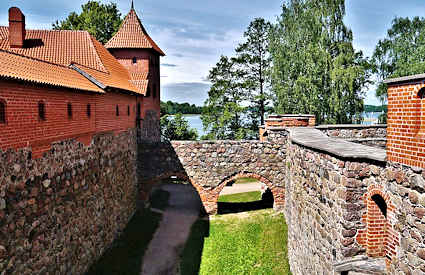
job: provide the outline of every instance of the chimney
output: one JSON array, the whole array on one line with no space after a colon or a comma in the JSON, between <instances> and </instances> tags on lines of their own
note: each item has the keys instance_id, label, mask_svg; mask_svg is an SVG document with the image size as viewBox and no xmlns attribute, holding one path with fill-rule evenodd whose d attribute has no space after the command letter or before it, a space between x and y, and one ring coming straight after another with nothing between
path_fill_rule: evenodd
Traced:
<instances>
[{"instance_id":1,"label":"chimney","mask_svg":"<svg viewBox=\"0 0 425 275\"><path fill-rule=\"evenodd\" d=\"M13 7L9 9L9 37L10 47L13 48L23 48L25 39L26 32L25 27L25 17L19 8Z\"/></svg>"}]
</instances>

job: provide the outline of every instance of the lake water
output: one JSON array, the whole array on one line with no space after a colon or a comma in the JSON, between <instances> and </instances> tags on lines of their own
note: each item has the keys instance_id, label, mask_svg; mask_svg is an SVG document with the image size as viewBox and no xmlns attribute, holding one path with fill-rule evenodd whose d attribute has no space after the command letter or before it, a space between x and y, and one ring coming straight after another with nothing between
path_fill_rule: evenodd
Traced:
<instances>
[{"instance_id":1,"label":"lake water","mask_svg":"<svg viewBox=\"0 0 425 275\"><path fill-rule=\"evenodd\" d=\"M203 129L202 119L201 121L200 115L183 115L184 117L188 122L190 127L196 129L198 133L199 137L200 137L206 134L205 133ZM377 124L378 122L379 115L382 114L379 112L372 112L368 113L363 113L364 120L362 124L367 125Z\"/></svg>"}]
</instances>

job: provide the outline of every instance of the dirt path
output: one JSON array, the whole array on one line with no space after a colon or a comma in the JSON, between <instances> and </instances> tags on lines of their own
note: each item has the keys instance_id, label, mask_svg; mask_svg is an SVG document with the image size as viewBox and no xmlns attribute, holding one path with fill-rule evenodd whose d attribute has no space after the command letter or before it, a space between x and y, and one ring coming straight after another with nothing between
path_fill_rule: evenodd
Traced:
<instances>
[{"instance_id":1,"label":"dirt path","mask_svg":"<svg viewBox=\"0 0 425 275\"><path fill-rule=\"evenodd\" d=\"M147 275L172 275L177 274L179 266L180 257L179 256L188 238L192 226L199 216L201 202L197 193L193 187L187 185L170 184L161 186L162 189L170 193L169 201L169 205L165 210L159 226L145 254L140 274Z\"/></svg>"},{"instance_id":2,"label":"dirt path","mask_svg":"<svg viewBox=\"0 0 425 275\"><path fill-rule=\"evenodd\" d=\"M259 182L254 182L256 183L237 184L233 184L233 186L228 186L224 187L220 195L224 195L242 193L256 191L260 191L261 185L261 183Z\"/></svg>"}]
</instances>

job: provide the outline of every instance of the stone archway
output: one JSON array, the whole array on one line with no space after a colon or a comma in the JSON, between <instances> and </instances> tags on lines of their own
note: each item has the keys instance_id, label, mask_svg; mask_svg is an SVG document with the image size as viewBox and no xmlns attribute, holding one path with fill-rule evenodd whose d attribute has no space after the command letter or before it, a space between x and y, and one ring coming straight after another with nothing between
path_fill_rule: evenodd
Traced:
<instances>
[{"instance_id":1,"label":"stone archway","mask_svg":"<svg viewBox=\"0 0 425 275\"><path fill-rule=\"evenodd\" d=\"M208 201L207 199L208 206L211 211L207 213L213 214L217 214L217 204L219 196L224 187L230 182L242 178L252 178L256 179L267 186L271 191L273 195L274 203L274 210L278 211L282 211L284 208L284 188L275 186L270 180L266 178L255 173L247 172L239 172L227 177L221 181L219 185L210 191L208 195Z\"/></svg>"}]
</instances>

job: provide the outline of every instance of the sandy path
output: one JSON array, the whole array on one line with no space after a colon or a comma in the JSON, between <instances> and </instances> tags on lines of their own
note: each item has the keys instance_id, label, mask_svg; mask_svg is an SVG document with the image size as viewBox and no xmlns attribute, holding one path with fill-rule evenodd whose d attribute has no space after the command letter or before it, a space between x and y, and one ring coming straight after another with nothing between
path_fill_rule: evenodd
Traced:
<instances>
[{"instance_id":1,"label":"sandy path","mask_svg":"<svg viewBox=\"0 0 425 275\"><path fill-rule=\"evenodd\" d=\"M254 182L256 183L237 184L233 184L233 186L228 186L224 187L220 195L224 195L242 193L256 191L260 191L261 185L261 183L259 182Z\"/></svg>"},{"instance_id":2,"label":"sandy path","mask_svg":"<svg viewBox=\"0 0 425 275\"><path fill-rule=\"evenodd\" d=\"M189 236L192 226L199 217L200 207L201 202L197 193L192 186L173 184L161 186L163 190L170 192L169 205L165 210L159 226L145 254L141 274L146 275L172 275L176 274L179 266L180 257L179 256Z\"/></svg>"}]
</instances>

